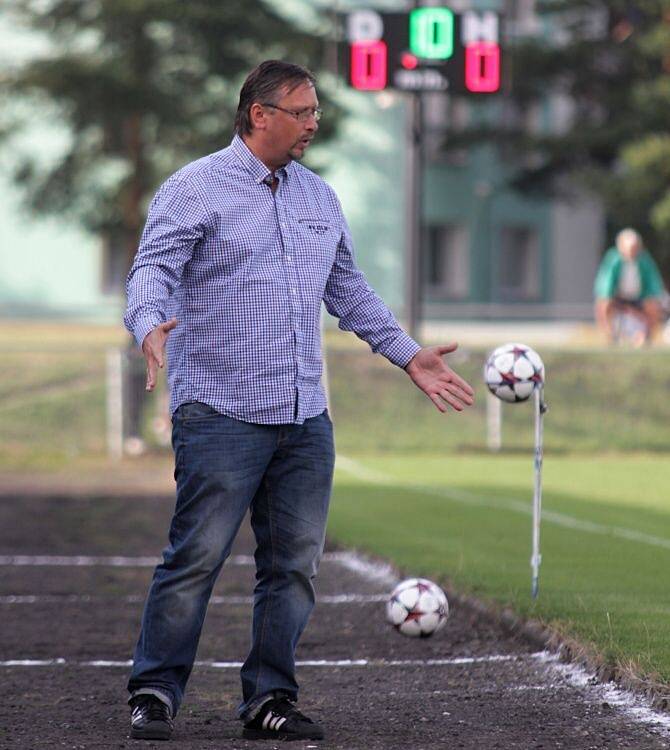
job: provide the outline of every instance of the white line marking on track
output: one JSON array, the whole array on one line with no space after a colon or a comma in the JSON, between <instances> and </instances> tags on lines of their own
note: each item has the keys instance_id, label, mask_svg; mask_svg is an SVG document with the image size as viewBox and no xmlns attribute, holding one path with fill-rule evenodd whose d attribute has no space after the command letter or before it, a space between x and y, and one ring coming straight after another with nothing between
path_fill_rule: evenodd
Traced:
<instances>
[{"instance_id":1,"label":"white line marking on track","mask_svg":"<svg viewBox=\"0 0 670 750\"><path fill-rule=\"evenodd\" d=\"M77 567L100 566L123 567L154 567L161 562L161 558L155 557L98 556L60 556L38 555L1 555L0 560L0 566L64 566Z\"/></svg>"},{"instance_id":2,"label":"white line marking on track","mask_svg":"<svg viewBox=\"0 0 670 750\"><path fill-rule=\"evenodd\" d=\"M544 656L539 659L540 663L545 663L555 676L561 677L569 686L581 689L588 693L590 701L594 703L606 702L621 709L629 718L638 723L650 724L670 730L670 715L653 709L647 700L629 691L623 690L613 685L596 682L586 670L577 664L560 662L556 655L545 652Z\"/></svg>"},{"instance_id":3,"label":"white line marking on track","mask_svg":"<svg viewBox=\"0 0 670 750\"><path fill-rule=\"evenodd\" d=\"M0 605L55 604L73 604L99 602L112 603L122 601L126 603L143 603L147 596L141 595L130 595L121 597L96 595L73 595L0 595ZM318 596L316 601L320 604L373 603L385 602L388 598L388 594L352 594L324 595ZM210 597L209 603L216 605L251 605L255 601L252 596L218 595Z\"/></svg>"},{"instance_id":4,"label":"white line marking on track","mask_svg":"<svg viewBox=\"0 0 670 750\"><path fill-rule=\"evenodd\" d=\"M478 496L463 490L456 490L404 482L371 469L348 457L338 456L337 461L338 468L363 481L375 484L393 485L419 493L441 497L463 504L499 510L505 510L526 515L532 515L531 504L513 500L501 500L495 503L489 498ZM660 537L624 527L610 526L580 519L561 513L542 509L542 520L552 524L584 532L615 537L652 546L670 550L670 539Z\"/></svg>"},{"instance_id":5,"label":"white line marking on track","mask_svg":"<svg viewBox=\"0 0 670 750\"><path fill-rule=\"evenodd\" d=\"M0 566L53 566L76 567L104 566L115 567L154 567L163 562L163 558L154 556L99 556L77 555L73 556L31 555L0 555ZM356 572L358 563L353 553L346 552L325 553L322 557L322 562L329 563L339 563ZM255 566L253 555L231 555L224 564L228 566ZM391 568L385 565L377 565L377 580L384 580ZM374 574L371 571L369 578Z\"/></svg>"},{"instance_id":6,"label":"white line marking on track","mask_svg":"<svg viewBox=\"0 0 670 750\"><path fill-rule=\"evenodd\" d=\"M369 581L382 584L386 586L393 586L399 581L392 566L386 563L377 563L364 558L355 552L347 551L348 552L331 553L327 555L327 562L334 562L338 563L347 569L362 576Z\"/></svg>"},{"instance_id":7,"label":"white line marking on track","mask_svg":"<svg viewBox=\"0 0 670 750\"><path fill-rule=\"evenodd\" d=\"M295 662L298 667L368 667L453 666L533 660L542 660L546 657L544 651L532 654L492 655L476 657L459 657L440 659L423 659L391 660L381 659L299 660ZM81 667L128 667L132 665L132 660L69 660L62 658L39 660L14 660L0 661L0 667L74 666ZM203 668L224 669L240 669L244 662L230 661L196 661L195 666Z\"/></svg>"}]
</instances>

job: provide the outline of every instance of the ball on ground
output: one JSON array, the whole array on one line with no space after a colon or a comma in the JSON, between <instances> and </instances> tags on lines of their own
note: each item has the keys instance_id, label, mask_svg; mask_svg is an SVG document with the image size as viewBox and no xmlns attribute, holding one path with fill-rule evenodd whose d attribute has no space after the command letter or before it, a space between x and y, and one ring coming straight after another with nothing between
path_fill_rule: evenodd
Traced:
<instances>
[{"instance_id":1,"label":"ball on ground","mask_svg":"<svg viewBox=\"0 0 670 750\"><path fill-rule=\"evenodd\" d=\"M398 631L404 635L414 637L429 637L444 627L449 613L449 607L447 598L443 590L436 584L429 580L421 578L412 578L403 581L396 586L388 599L386 607L387 619Z\"/></svg>"}]
</instances>

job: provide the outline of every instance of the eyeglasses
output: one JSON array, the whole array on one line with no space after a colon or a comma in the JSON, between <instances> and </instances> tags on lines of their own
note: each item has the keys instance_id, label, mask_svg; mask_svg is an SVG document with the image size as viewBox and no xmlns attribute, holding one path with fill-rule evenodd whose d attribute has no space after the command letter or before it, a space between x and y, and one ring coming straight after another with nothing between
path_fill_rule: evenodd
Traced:
<instances>
[{"instance_id":1,"label":"eyeglasses","mask_svg":"<svg viewBox=\"0 0 670 750\"><path fill-rule=\"evenodd\" d=\"M318 107L311 107L300 110L292 110L286 109L280 106L268 103L262 103L262 105L279 110L291 115L293 117L299 122L305 122L312 116L317 123L322 118L322 109Z\"/></svg>"}]
</instances>

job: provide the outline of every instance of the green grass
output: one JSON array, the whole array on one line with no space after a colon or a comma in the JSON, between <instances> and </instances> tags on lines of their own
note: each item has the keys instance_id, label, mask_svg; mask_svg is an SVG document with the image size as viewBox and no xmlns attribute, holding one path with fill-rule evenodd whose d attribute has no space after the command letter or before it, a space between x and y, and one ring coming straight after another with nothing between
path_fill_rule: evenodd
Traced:
<instances>
[{"instance_id":1,"label":"green grass","mask_svg":"<svg viewBox=\"0 0 670 750\"><path fill-rule=\"evenodd\" d=\"M105 452L105 349L128 341L117 328L16 324L0 334L0 469L51 468L59 462L68 463L82 455ZM329 334L328 374L330 378L332 411L338 423L338 449L354 454L362 452L395 453L457 452L466 453L480 452L486 448L486 393L480 377L485 350L462 350L448 358L453 367L473 384L477 392L476 405L461 415L441 416L403 372L345 335ZM548 377L546 394L550 408L545 439L549 452L667 451L667 426L670 422L670 400L666 396L670 380L670 351L657 349L648 351L543 351ZM506 451L527 451L533 440L530 404L504 407L503 441ZM149 399L148 426L158 400L155 393ZM144 437L154 442L150 427Z\"/></svg>"},{"instance_id":2,"label":"green grass","mask_svg":"<svg viewBox=\"0 0 670 750\"><path fill-rule=\"evenodd\" d=\"M532 456L418 456L397 455L359 457L342 463L338 470L329 528L330 535L340 542L393 560L408 575L425 575L492 602L509 605L524 616L540 619L593 647L608 660L619 665L635 664L638 673L670 681L670 642L667 631L670 603L667 596L666 570L670 564L670 466L655 456L549 457L545 462L540 598L534 603L530 596L530 548L532 484ZM626 538L632 530L643 537L637 541Z\"/></svg>"},{"instance_id":3,"label":"green grass","mask_svg":"<svg viewBox=\"0 0 670 750\"><path fill-rule=\"evenodd\" d=\"M647 351L612 350L595 352L553 350L542 352L547 371L546 398L550 407L545 438L546 449L557 452L599 451L667 451L670 408L667 392L670 385L670 351L659 349ZM423 394L410 383L405 373L363 350L334 352L329 358L333 410L339 424L338 439L340 448L352 452L383 452L480 451L486 448L486 390L482 382L482 367L487 352L474 350L458 352L448 359L454 369L469 381L476 390L476 406L459 415L441 417ZM503 443L507 450L525 450L533 441L532 409L528 403L503 407Z\"/></svg>"},{"instance_id":4,"label":"green grass","mask_svg":"<svg viewBox=\"0 0 670 750\"><path fill-rule=\"evenodd\" d=\"M338 452L372 472L368 481L338 469L329 533L337 540L391 559L408 574L427 574L489 601L512 605L522 615L541 619L596 648L613 663L634 662L640 672L670 681L670 640L665 636L670 610L665 572L670 562L670 504L670 464L666 461L670 418L670 350L642 351L542 351L548 374L546 396L550 407L545 426L545 519L542 532L541 592L537 603L530 601L530 549L533 425L530 404L503 407L503 455L486 455L485 391L480 378L486 351L460 350L448 361L477 388L477 404L462 414L440 415L404 374L347 337L329 334L329 373ZM16 325L0 331L0 470L90 470L88 461L105 456L105 348L128 340L119 328ZM662 540L658 541L630 538L630 531Z\"/></svg>"}]
</instances>

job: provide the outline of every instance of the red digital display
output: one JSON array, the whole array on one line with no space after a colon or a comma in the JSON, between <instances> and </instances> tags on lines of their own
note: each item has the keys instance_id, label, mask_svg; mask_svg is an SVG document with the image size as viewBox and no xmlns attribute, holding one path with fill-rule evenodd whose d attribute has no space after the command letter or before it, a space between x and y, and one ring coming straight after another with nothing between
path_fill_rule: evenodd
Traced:
<instances>
[{"instance_id":1,"label":"red digital display","mask_svg":"<svg viewBox=\"0 0 670 750\"><path fill-rule=\"evenodd\" d=\"M498 44L486 42L476 42L466 46L465 82L467 89L474 93L489 93L497 91L500 87L500 49Z\"/></svg>"},{"instance_id":2,"label":"red digital display","mask_svg":"<svg viewBox=\"0 0 670 750\"><path fill-rule=\"evenodd\" d=\"M387 44L379 39L378 41L366 41L354 42L351 46L351 83L355 89L372 91L385 89L387 83Z\"/></svg>"}]
</instances>

